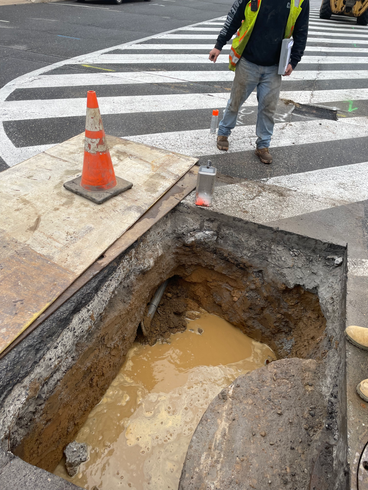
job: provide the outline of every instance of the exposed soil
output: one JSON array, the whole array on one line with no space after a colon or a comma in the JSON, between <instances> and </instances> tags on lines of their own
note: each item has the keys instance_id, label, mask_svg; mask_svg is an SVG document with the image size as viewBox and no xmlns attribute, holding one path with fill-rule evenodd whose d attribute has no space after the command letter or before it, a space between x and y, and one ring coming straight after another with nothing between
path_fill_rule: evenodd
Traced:
<instances>
[{"instance_id":1,"label":"exposed soil","mask_svg":"<svg viewBox=\"0 0 368 490\"><path fill-rule=\"evenodd\" d=\"M317 295L307 292L300 286L289 289L284 284L265 282L262 271L246 268L206 253L199 255L191 253L192 265L179 266L174 272L151 324L149 335L145 338L138 327L137 341L152 345L159 339L166 339L173 333L186 330L188 311L198 311L202 308L225 319L255 340L268 344L279 358L285 357L318 358L321 354L318 350L318 345L324 335L325 319L321 311ZM66 374L55 392L46 402L47 409L43 412L42 419L33 430L14 451L22 459L52 471L60 459L65 444L62 437L72 440L92 408L98 401L111 382L123 360L122 353L126 353L135 337L136 328L149 301L157 289L158 274L152 269L141 281L145 288L145 295L140 294L144 289L139 290L124 314L118 295L111 301L109 312L103 320L101 333L84 353L77 364ZM38 392L40 386L35 386L28 396L34 397L36 407L42 401L42 392ZM32 412L28 411L20 415L24 423L32 423ZM121 325L127 327L126 318L130 325L129 331L122 332Z\"/></svg>"},{"instance_id":2,"label":"exposed soil","mask_svg":"<svg viewBox=\"0 0 368 490\"><path fill-rule=\"evenodd\" d=\"M300 285L290 289L283 285L272 285L264 283L262 272L258 271L251 274L243 272L239 279L229 274L236 272L230 264L225 264L229 276L198 266L192 272L186 268L177 270L187 277L174 276L170 281L153 319L149 333L145 338L140 330L136 341L152 345L159 339L166 339L173 333L185 330L188 311L198 311L202 309L222 317L256 340L266 342L281 357L292 357L309 358L324 337L325 321L316 295L306 292Z\"/></svg>"},{"instance_id":3,"label":"exposed soil","mask_svg":"<svg viewBox=\"0 0 368 490\"><path fill-rule=\"evenodd\" d=\"M173 278L168 285L161 301L152 320L148 335L144 336L140 328L138 331L136 340L141 343L152 345L158 341L169 338L171 334L184 331L186 328L186 314L189 302L187 297L188 289L180 284L179 278ZM200 307L195 303L196 309Z\"/></svg>"}]
</instances>

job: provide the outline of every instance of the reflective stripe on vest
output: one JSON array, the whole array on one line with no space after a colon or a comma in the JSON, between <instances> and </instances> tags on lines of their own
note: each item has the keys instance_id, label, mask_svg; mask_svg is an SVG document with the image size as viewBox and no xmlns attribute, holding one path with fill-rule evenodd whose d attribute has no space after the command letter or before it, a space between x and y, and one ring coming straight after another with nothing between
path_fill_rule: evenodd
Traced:
<instances>
[{"instance_id":1,"label":"reflective stripe on vest","mask_svg":"<svg viewBox=\"0 0 368 490\"><path fill-rule=\"evenodd\" d=\"M258 0L258 7L256 12L251 11L251 1L248 2L245 8L245 19L239 29L235 38L232 43L229 56L229 69L235 72L236 65L240 58L248 42L253 30L261 4L261 0ZM285 38L290 38L293 32L296 21L302 9L301 6L304 0L291 0L291 6L285 30Z\"/></svg>"}]
</instances>

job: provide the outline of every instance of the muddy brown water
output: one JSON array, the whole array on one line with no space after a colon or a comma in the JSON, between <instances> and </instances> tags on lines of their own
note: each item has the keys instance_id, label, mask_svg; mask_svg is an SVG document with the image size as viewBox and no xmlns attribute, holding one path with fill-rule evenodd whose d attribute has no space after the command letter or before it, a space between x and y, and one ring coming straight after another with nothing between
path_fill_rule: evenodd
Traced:
<instances>
[{"instance_id":1,"label":"muddy brown water","mask_svg":"<svg viewBox=\"0 0 368 490\"><path fill-rule=\"evenodd\" d=\"M189 442L202 415L213 398L240 375L261 367L269 360L275 359L275 354L267 345L254 341L224 320L212 314L203 313L200 317L189 322L186 332L171 335L167 342L159 342L152 346L134 343L122 368L100 402L92 411L75 439L79 442L86 442L89 448L89 460L81 466L79 473L72 479L66 474L63 460L56 469L54 473L88 490L113 490L117 489L146 490L176 490Z\"/></svg>"}]
</instances>

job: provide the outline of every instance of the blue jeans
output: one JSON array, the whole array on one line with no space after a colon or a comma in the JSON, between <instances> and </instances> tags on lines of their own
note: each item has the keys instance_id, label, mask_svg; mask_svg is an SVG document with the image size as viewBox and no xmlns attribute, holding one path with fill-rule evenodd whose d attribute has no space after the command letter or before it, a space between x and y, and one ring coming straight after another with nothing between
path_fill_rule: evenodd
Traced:
<instances>
[{"instance_id":1,"label":"blue jeans","mask_svg":"<svg viewBox=\"0 0 368 490\"><path fill-rule=\"evenodd\" d=\"M278 66L260 66L252 63L241 57L237 65L230 98L228 102L221 121L219 125L218 135L229 136L236 123L238 112L240 108L250 95L253 90L257 88L258 111L256 129L257 138L256 142L257 148L269 148L274 126L274 117L279 97L281 82L281 75L278 75Z\"/></svg>"}]
</instances>

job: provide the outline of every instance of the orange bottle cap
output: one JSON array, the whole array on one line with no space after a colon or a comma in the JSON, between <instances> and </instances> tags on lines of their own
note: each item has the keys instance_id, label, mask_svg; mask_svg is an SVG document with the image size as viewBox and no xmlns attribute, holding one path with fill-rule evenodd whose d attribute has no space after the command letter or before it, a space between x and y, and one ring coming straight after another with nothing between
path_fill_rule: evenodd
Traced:
<instances>
[{"instance_id":1,"label":"orange bottle cap","mask_svg":"<svg viewBox=\"0 0 368 490\"><path fill-rule=\"evenodd\" d=\"M218 116L219 114L219 110L213 110L212 116L213 115L214 116Z\"/></svg>"}]
</instances>

